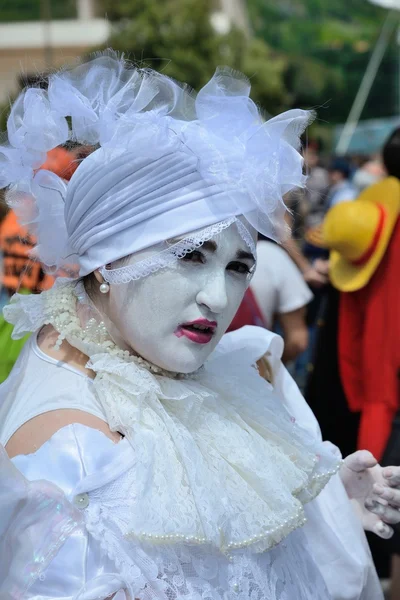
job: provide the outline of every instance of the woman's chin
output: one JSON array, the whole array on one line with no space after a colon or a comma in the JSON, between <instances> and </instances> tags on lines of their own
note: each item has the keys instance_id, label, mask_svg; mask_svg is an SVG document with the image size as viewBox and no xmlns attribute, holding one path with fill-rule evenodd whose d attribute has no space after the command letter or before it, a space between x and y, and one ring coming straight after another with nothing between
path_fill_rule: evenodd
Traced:
<instances>
[{"instance_id":1,"label":"woman's chin","mask_svg":"<svg viewBox=\"0 0 400 600\"><path fill-rule=\"evenodd\" d=\"M142 344L137 344L134 353L160 368L164 370L176 373L189 374L198 370L205 362L213 351L219 341L221 336L216 336L208 343L196 343L182 336L169 335L162 338L159 336L156 343L150 343L150 339L156 339L156 335L152 338L148 336L144 339Z\"/></svg>"},{"instance_id":2,"label":"woman's chin","mask_svg":"<svg viewBox=\"0 0 400 600\"><path fill-rule=\"evenodd\" d=\"M176 373L189 374L194 372L198 370L204 363L208 356L208 355L204 358L196 358L198 359L190 358L176 357L173 359L160 360L155 364L165 370Z\"/></svg>"},{"instance_id":3,"label":"woman's chin","mask_svg":"<svg viewBox=\"0 0 400 600\"><path fill-rule=\"evenodd\" d=\"M154 356L152 360L148 358L148 360L157 366L165 370L176 373L189 374L195 372L204 364L214 347L210 348L181 348L174 352L158 354L158 356Z\"/></svg>"}]
</instances>

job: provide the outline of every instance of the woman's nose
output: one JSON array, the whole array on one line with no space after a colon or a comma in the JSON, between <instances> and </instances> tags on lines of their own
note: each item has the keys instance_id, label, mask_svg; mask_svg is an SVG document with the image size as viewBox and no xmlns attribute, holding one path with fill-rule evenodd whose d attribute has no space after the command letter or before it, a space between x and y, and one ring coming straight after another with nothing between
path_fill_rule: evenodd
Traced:
<instances>
[{"instance_id":1,"label":"woman's nose","mask_svg":"<svg viewBox=\"0 0 400 600\"><path fill-rule=\"evenodd\" d=\"M207 281L198 294L196 300L199 305L205 306L212 312L217 314L223 311L227 307L228 301L225 278L225 274Z\"/></svg>"}]
</instances>

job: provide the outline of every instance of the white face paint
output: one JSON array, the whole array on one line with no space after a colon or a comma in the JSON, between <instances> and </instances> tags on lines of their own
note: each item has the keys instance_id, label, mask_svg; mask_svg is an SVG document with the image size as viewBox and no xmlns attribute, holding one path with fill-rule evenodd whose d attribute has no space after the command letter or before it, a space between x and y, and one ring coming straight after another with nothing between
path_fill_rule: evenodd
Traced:
<instances>
[{"instance_id":1,"label":"white face paint","mask_svg":"<svg viewBox=\"0 0 400 600\"><path fill-rule=\"evenodd\" d=\"M240 304L249 281L249 273L254 267L254 259L234 224L184 258L177 261L173 267L161 270L143 279L125 284L111 285L105 310L113 326L111 333L118 344L132 349L139 355L160 367L175 372L188 373L198 369L212 352L231 322ZM135 262L149 255L149 250L134 255Z\"/></svg>"}]
</instances>

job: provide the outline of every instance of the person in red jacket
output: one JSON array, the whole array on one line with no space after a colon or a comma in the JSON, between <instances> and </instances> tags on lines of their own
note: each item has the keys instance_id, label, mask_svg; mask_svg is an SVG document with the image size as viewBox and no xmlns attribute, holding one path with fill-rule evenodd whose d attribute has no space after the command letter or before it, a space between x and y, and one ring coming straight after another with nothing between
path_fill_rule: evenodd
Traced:
<instances>
[{"instance_id":1,"label":"person in red jacket","mask_svg":"<svg viewBox=\"0 0 400 600\"><path fill-rule=\"evenodd\" d=\"M352 411L361 413L358 441L358 446L370 450L377 458L381 459L390 435L392 423L399 405L400 340L400 288L399 277L400 255L400 180L390 177L364 191L356 201L343 203L333 208L327 215L323 229L324 242L331 249L330 264L330 277L334 286L341 291L339 311L338 353L340 374L349 407Z\"/></svg>"},{"instance_id":2,"label":"person in red jacket","mask_svg":"<svg viewBox=\"0 0 400 600\"><path fill-rule=\"evenodd\" d=\"M354 413L360 414L357 445L371 451L382 464L400 464L400 286L399 272L400 262L400 127L390 136L383 149L383 162L389 177L365 190L355 201L342 203L329 211L323 226L323 238L326 247L330 248L330 276L332 284L340 291L338 329L338 359L340 376L349 409ZM400 536L396 533L390 542L393 554L392 571L392 598L400 598Z\"/></svg>"}]
</instances>

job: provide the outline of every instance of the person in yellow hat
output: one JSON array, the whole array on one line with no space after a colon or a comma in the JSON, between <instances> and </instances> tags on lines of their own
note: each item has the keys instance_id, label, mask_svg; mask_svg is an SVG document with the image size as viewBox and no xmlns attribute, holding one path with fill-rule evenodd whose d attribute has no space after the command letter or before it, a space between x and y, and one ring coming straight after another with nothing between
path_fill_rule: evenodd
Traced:
<instances>
[{"instance_id":1,"label":"person in yellow hat","mask_svg":"<svg viewBox=\"0 0 400 600\"><path fill-rule=\"evenodd\" d=\"M378 268L386 252L399 216L400 204L400 181L394 177L389 177L380 182L368 188L358 197L357 201L341 203L330 210L323 225L322 234L322 240L325 246L331 249L330 258L330 279L337 289L344 292L353 292L366 286Z\"/></svg>"},{"instance_id":2,"label":"person in yellow hat","mask_svg":"<svg viewBox=\"0 0 400 600\"><path fill-rule=\"evenodd\" d=\"M369 449L376 457L382 457L391 431L392 422L399 405L400 337L400 290L399 277L400 255L400 181L395 177L389 177L364 191L356 201L343 203L332 208L324 221L323 234L325 246L330 248L330 280L341 293L339 316L339 369L348 404L352 411L361 413L358 446Z\"/></svg>"}]
</instances>

